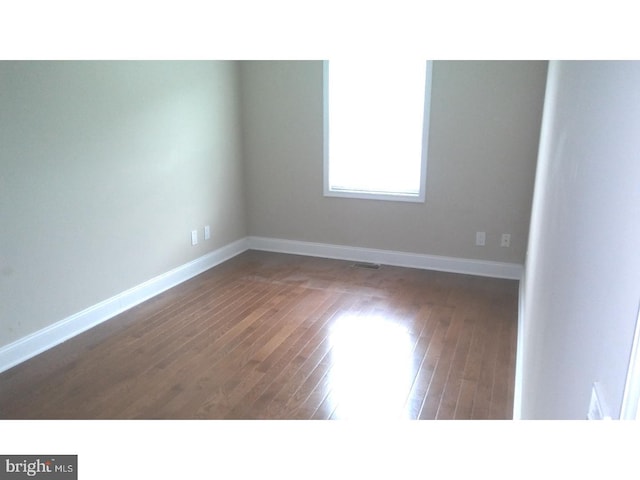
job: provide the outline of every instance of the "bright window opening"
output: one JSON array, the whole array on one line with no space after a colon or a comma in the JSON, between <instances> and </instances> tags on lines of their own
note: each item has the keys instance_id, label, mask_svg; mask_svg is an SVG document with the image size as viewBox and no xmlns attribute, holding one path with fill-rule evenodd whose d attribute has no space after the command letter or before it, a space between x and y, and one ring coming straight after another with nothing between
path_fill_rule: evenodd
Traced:
<instances>
[{"instance_id":1,"label":"bright window opening","mask_svg":"<svg viewBox=\"0 0 640 480\"><path fill-rule=\"evenodd\" d=\"M422 202L425 198L426 172L431 82L431 62L398 60L392 61L349 60L334 60L325 63L324 80L325 134L324 194L328 196L336 196Z\"/></svg>"}]
</instances>

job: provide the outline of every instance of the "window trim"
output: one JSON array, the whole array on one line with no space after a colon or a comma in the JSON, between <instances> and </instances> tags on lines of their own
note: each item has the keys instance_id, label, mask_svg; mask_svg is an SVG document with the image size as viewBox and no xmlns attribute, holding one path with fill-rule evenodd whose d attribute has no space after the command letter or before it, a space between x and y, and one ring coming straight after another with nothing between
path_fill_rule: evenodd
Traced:
<instances>
[{"instance_id":1,"label":"window trim","mask_svg":"<svg viewBox=\"0 0 640 480\"><path fill-rule=\"evenodd\" d=\"M426 188L428 156L430 115L431 105L433 60L426 61L425 89L423 123L420 190L418 194L397 194L351 190L331 189L329 185L329 114L329 102L328 77L329 61L325 60L323 64L323 196L328 197L333 197L363 199L420 203L424 203L426 199Z\"/></svg>"}]
</instances>

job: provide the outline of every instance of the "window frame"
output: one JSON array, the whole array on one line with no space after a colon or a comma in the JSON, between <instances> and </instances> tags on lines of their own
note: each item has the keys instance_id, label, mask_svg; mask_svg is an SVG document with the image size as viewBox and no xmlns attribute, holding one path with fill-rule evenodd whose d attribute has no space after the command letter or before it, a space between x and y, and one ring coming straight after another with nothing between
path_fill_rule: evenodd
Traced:
<instances>
[{"instance_id":1,"label":"window frame","mask_svg":"<svg viewBox=\"0 0 640 480\"><path fill-rule=\"evenodd\" d=\"M426 189L428 154L432 83L433 60L426 60L426 68L422 139L420 190L418 194L411 194L389 193L354 190L332 189L329 184L329 170L330 166L329 151L329 138L330 134L329 123L329 88L328 84L329 60L323 60L323 193L325 197L332 197L362 199L405 202L422 203L426 202Z\"/></svg>"}]
</instances>

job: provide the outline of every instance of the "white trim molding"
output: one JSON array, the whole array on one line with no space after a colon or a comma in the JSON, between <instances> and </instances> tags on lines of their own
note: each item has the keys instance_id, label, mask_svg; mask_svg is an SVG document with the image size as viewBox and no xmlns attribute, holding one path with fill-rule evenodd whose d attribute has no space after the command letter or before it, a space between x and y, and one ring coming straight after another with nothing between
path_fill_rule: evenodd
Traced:
<instances>
[{"instance_id":1,"label":"white trim molding","mask_svg":"<svg viewBox=\"0 0 640 480\"><path fill-rule=\"evenodd\" d=\"M440 256L385 250L288 240L250 236L248 240L249 249L336 259L352 261L365 262L405 267L498 278L520 280L524 266L517 264Z\"/></svg>"},{"instance_id":2,"label":"white trim molding","mask_svg":"<svg viewBox=\"0 0 640 480\"><path fill-rule=\"evenodd\" d=\"M147 281L29 335L0 348L0 373L37 355L159 294L247 250L249 245L245 237Z\"/></svg>"},{"instance_id":3,"label":"white trim molding","mask_svg":"<svg viewBox=\"0 0 640 480\"><path fill-rule=\"evenodd\" d=\"M524 358L524 347L525 301L526 273L523 271L519 284L518 312L517 329L516 360L515 367L514 390L513 413L513 420L522 420L522 402Z\"/></svg>"}]
</instances>

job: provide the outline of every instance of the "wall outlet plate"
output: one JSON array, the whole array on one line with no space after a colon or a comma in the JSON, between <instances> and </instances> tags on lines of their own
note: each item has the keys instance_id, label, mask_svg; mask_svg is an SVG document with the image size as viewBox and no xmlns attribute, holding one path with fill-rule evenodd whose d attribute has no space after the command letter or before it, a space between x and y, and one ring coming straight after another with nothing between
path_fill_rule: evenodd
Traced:
<instances>
[{"instance_id":1,"label":"wall outlet plate","mask_svg":"<svg viewBox=\"0 0 640 480\"><path fill-rule=\"evenodd\" d=\"M590 402L587 417L588 420L611 420L611 416L608 414L606 405L601 392L601 388L598 382L594 382L592 386Z\"/></svg>"},{"instance_id":2,"label":"wall outlet plate","mask_svg":"<svg viewBox=\"0 0 640 480\"><path fill-rule=\"evenodd\" d=\"M191 242L192 246L196 245L198 242L198 231L196 230L192 230L191 233Z\"/></svg>"}]
</instances>

